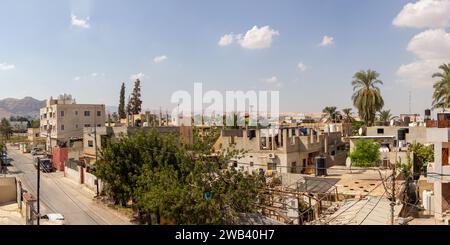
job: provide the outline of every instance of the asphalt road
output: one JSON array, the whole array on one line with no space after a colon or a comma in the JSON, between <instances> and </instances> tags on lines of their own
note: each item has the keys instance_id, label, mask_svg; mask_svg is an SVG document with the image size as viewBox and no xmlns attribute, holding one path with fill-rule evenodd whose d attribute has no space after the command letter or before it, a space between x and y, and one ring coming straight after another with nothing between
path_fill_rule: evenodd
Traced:
<instances>
[{"instance_id":1,"label":"asphalt road","mask_svg":"<svg viewBox=\"0 0 450 245\"><path fill-rule=\"evenodd\" d=\"M93 198L95 194L84 187L65 177L63 172L45 173L41 173L40 193L41 205L41 214L50 213L60 213L64 215L65 219L65 224L72 225L124 225L131 224L128 217L122 215L100 203L97 203ZM8 153L9 157L13 159L12 166L8 167L10 174L16 175L21 181L25 189L36 196L37 184L37 171L34 165L33 157L29 154L23 154L9 146Z\"/></svg>"}]
</instances>

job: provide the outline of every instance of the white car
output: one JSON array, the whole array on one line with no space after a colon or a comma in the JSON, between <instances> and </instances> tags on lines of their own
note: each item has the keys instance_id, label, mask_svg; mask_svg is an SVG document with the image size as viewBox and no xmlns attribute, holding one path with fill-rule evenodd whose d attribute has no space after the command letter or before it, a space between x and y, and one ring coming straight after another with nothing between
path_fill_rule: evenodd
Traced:
<instances>
[{"instance_id":1,"label":"white car","mask_svg":"<svg viewBox=\"0 0 450 245\"><path fill-rule=\"evenodd\" d=\"M47 224L50 225L64 225L64 221L65 219L63 215L58 213L49 213L51 214L46 214L41 216L41 220L43 225Z\"/></svg>"}]
</instances>

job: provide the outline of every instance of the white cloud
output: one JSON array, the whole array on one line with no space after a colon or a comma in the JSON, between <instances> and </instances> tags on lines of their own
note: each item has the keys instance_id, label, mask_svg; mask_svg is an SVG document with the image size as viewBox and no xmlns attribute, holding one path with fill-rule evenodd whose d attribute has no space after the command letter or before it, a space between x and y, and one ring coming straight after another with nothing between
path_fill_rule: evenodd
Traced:
<instances>
[{"instance_id":1,"label":"white cloud","mask_svg":"<svg viewBox=\"0 0 450 245\"><path fill-rule=\"evenodd\" d=\"M10 70L15 69L15 65L14 64L0 63L0 70Z\"/></svg>"},{"instance_id":2,"label":"white cloud","mask_svg":"<svg viewBox=\"0 0 450 245\"><path fill-rule=\"evenodd\" d=\"M275 76L273 76L269 78L265 78L261 79L261 83L262 82L269 84L273 84L278 82L278 78Z\"/></svg>"},{"instance_id":3,"label":"white cloud","mask_svg":"<svg viewBox=\"0 0 450 245\"><path fill-rule=\"evenodd\" d=\"M400 27L428 28L442 28L450 26L450 0L420 0L414 3L409 3L405 5L401 11L396 17L393 21L393 25Z\"/></svg>"},{"instance_id":4,"label":"white cloud","mask_svg":"<svg viewBox=\"0 0 450 245\"><path fill-rule=\"evenodd\" d=\"M73 77L75 78L72 80L77 81L81 80L81 77L79 76L75 76L77 77Z\"/></svg>"},{"instance_id":5,"label":"white cloud","mask_svg":"<svg viewBox=\"0 0 450 245\"><path fill-rule=\"evenodd\" d=\"M299 64L298 62L297 68L302 72L306 71L307 68L306 65L304 65L301 61Z\"/></svg>"},{"instance_id":6,"label":"white cloud","mask_svg":"<svg viewBox=\"0 0 450 245\"><path fill-rule=\"evenodd\" d=\"M142 80L145 76L145 74L141 73L136 73L138 74L134 74L130 76L130 79L134 81L135 80L137 79Z\"/></svg>"},{"instance_id":7,"label":"white cloud","mask_svg":"<svg viewBox=\"0 0 450 245\"><path fill-rule=\"evenodd\" d=\"M437 29L435 30L428 30L418 34L412 38L408 45L407 50L411 52L417 56L418 60L410 64L402 65L396 72L400 79L399 81L416 88L428 86L428 87L435 81L431 75L439 71L438 67L441 65L450 61L450 34L441 29Z\"/></svg>"},{"instance_id":8,"label":"white cloud","mask_svg":"<svg viewBox=\"0 0 450 245\"><path fill-rule=\"evenodd\" d=\"M254 26L252 29L247 31L245 35L242 36L240 35L237 36L239 44L244 48L249 49L259 49L270 48L274 37L280 35L278 31L272 29L268 26L263 26L265 27L258 28L258 26Z\"/></svg>"},{"instance_id":9,"label":"white cloud","mask_svg":"<svg viewBox=\"0 0 450 245\"><path fill-rule=\"evenodd\" d=\"M431 86L435 80L431 77L435 73L439 71L438 67L444 63L444 61L434 60L421 60L412 63L400 66L396 73L399 78L399 82L403 83L414 88L432 87Z\"/></svg>"},{"instance_id":10,"label":"white cloud","mask_svg":"<svg viewBox=\"0 0 450 245\"><path fill-rule=\"evenodd\" d=\"M421 59L450 59L450 34L441 29L434 30L428 30L414 36L408 45L407 50L413 53Z\"/></svg>"},{"instance_id":11,"label":"white cloud","mask_svg":"<svg viewBox=\"0 0 450 245\"><path fill-rule=\"evenodd\" d=\"M80 28L84 28L86 29L90 28L89 19L91 18L87 17L86 19L80 18L72 14L71 17L71 23L72 25Z\"/></svg>"},{"instance_id":12,"label":"white cloud","mask_svg":"<svg viewBox=\"0 0 450 245\"><path fill-rule=\"evenodd\" d=\"M279 32L273 29L268 26L264 26L260 28L257 26L253 26L253 28L249 30L244 34L236 34L236 35L232 33L223 35L220 39L218 43L219 46L227 46L232 44L235 42L239 44L242 48L249 49L261 49L270 48L272 44L274 36L280 36Z\"/></svg>"},{"instance_id":13,"label":"white cloud","mask_svg":"<svg viewBox=\"0 0 450 245\"><path fill-rule=\"evenodd\" d=\"M322 42L318 45L323 47L328 46L334 44L334 37L329 36L325 35L322 40Z\"/></svg>"},{"instance_id":14,"label":"white cloud","mask_svg":"<svg viewBox=\"0 0 450 245\"><path fill-rule=\"evenodd\" d=\"M231 33L232 34L226 34L220 38L219 42L218 43L219 46L227 46L233 43L235 38L235 35Z\"/></svg>"},{"instance_id":15,"label":"white cloud","mask_svg":"<svg viewBox=\"0 0 450 245\"><path fill-rule=\"evenodd\" d=\"M165 55L160 55L162 56L158 56L153 59L153 62L156 64L162 63L163 62L169 58Z\"/></svg>"}]
</instances>

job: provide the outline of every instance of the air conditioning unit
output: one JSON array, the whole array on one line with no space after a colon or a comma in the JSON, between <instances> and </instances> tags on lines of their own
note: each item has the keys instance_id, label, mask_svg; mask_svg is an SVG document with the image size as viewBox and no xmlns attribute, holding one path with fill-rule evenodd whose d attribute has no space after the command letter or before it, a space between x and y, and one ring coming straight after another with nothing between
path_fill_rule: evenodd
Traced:
<instances>
[{"instance_id":1,"label":"air conditioning unit","mask_svg":"<svg viewBox=\"0 0 450 245\"><path fill-rule=\"evenodd\" d=\"M269 153L268 156L270 159L274 159L275 158L275 154L273 153Z\"/></svg>"}]
</instances>

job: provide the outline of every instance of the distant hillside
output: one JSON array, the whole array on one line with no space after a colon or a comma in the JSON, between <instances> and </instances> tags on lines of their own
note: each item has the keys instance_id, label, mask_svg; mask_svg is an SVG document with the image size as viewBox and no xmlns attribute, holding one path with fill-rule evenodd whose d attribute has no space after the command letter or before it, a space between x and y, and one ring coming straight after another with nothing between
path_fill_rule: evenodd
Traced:
<instances>
[{"instance_id":1,"label":"distant hillside","mask_svg":"<svg viewBox=\"0 0 450 245\"><path fill-rule=\"evenodd\" d=\"M38 100L31 97L26 97L22 99L8 98L4 99L0 99L0 118L8 118L12 116L24 116L39 117L39 109L45 106L45 100Z\"/></svg>"}]
</instances>

